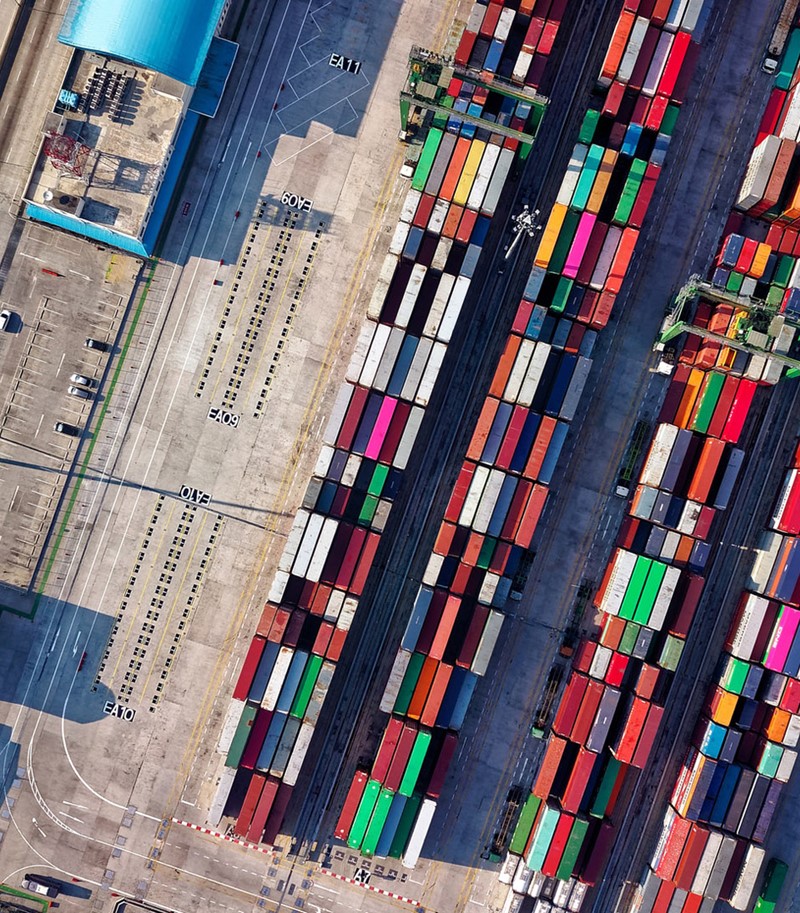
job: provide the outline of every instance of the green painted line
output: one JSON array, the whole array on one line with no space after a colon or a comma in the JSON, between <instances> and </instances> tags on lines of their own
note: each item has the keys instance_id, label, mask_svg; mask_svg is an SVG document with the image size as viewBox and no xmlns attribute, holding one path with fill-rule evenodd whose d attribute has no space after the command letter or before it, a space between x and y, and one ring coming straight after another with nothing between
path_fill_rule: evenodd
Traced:
<instances>
[{"instance_id":1,"label":"green painted line","mask_svg":"<svg viewBox=\"0 0 800 913\"><path fill-rule=\"evenodd\" d=\"M44 912L50 908L50 902L40 897L12 887L2 883L0 886L0 897L5 894L24 899L40 905L40 909Z\"/></svg>"},{"instance_id":2,"label":"green painted line","mask_svg":"<svg viewBox=\"0 0 800 913\"><path fill-rule=\"evenodd\" d=\"M67 528L83 480L86 476L88 465L90 461L104 420L107 413L128 352L130 347L155 274L156 264L152 263L141 294L133 314L127 334L113 372L104 401L103 400L94 430L90 437L86 452L79 468L75 474L75 483L72 488L48 558L34 600L33 607L29 616L10 607L2 606L0 610L11 611L24 617L34 618L51 572L62 540Z\"/></svg>"}]
</instances>

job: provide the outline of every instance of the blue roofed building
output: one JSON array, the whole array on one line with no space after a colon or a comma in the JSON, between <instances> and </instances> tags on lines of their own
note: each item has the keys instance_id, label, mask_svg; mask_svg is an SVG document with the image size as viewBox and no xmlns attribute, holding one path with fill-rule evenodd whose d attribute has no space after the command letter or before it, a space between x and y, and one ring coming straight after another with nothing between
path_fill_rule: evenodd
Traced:
<instances>
[{"instance_id":1,"label":"blue roofed building","mask_svg":"<svg viewBox=\"0 0 800 913\"><path fill-rule=\"evenodd\" d=\"M237 45L218 36L230 0L71 0L58 39L75 50L65 79L46 121L43 140L25 194L25 214L31 218L143 257L152 254L161 231L200 118L215 115L236 55Z\"/></svg>"}]
</instances>

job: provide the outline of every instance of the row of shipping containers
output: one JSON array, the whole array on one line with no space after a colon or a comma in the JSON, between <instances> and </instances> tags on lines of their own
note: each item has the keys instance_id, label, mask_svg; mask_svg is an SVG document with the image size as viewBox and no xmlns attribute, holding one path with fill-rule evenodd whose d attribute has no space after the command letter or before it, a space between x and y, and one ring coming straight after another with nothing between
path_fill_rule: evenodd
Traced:
<instances>
[{"instance_id":1,"label":"row of shipping containers","mask_svg":"<svg viewBox=\"0 0 800 913\"><path fill-rule=\"evenodd\" d=\"M234 833L252 842L275 840L303 767L330 684L351 626L359 623L358 607L392 506L400 492L425 411L439 377L447 349L462 312L498 202L520 144L488 129L491 120L525 131L534 109L523 97L510 98L453 77L447 89L447 113L437 114L429 126L395 231L367 305L367 315L323 435L324 444L280 558L261 617L240 668L217 749L226 761L213 807L214 824L224 814L235 817ZM401 852L411 851L431 803L420 795L416 781L421 772L429 789L439 775L425 766L427 743L422 737L404 757L409 738L405 734L390 766L391 778L365 781L352 820L360 827L373 797L364 838L377 844L377 821L394 825ZM433 676L429 665L416 670L438 697L422 696L422 683L407 698L416 722L448 713L448 724L464 714L464 695L474 684L474 656L466 668L451 661ZM501 50L504 37L520 34L526 15L494 2L490 8L477 3L481 27ZM487 109L487 129L460 120L459 112L479 116ZM501 52L495 71L501 76L510 64Z\"/></svg>"},{"instance_id":2,"label":"row of shipping containers","mask_svg":"<svg viewBox=\"0 0 800 913\"><path fill-rule=\"evenodd\" d=\"M638 15L651 28L672 36L661 64L670 71L649 97L625 73L615 74L599 105L588 111L555 205L544 229L527 282L451 495L386 688L380 709L392 714L383 739L401 716L404 726L431 726L435 737L443 727L458 731L476 681L485 672L503 620L502 608L530 560L530 548L566 438L589 378L597 332L607 321L632 257L641 222L651 201L696 52L688 30L697 20L702 3L642 4ZM611 848L613 834L603 820L584 827L581 778L592 776L588 757L582 756L579 778L574 780L569 800L576 806L560 824L559 840L565 835L569 820L578 821L569 854L554 865L564 873L574 854L567 879L600 877L602 853L589 851L598 844ZM609 683L587 721L584 741L593 747L617 736L610 727L621 692ZM533 839L540 816L547 814L545 802L524 837ZM658 67L648 38L646 68ZM339 836L346 840L346 826L354 826L350 807ZM622 754L635 753L632 738L629 732ZM571 749L562 756L563 769L576 758ZM666 647L665 663L675 663L675 650ZM437 710L440 690L451 699ZM357 771L350 785L366 776L367 771ZM441 755L435 754L428 767L435 769ZM596 759L590 746L577 749ZM536 856L546 853L541 836ZM646 732L653 732L657 721L654 715Z\"/></svg>"}]
</instances>

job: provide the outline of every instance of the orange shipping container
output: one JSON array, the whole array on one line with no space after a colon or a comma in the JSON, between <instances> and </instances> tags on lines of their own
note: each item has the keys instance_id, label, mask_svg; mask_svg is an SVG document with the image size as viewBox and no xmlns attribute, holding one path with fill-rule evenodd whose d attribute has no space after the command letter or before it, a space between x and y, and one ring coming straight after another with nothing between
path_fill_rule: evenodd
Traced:
<instances>
[{"instance_id":1,"label":"orange shipping container","mask_svg":"<svg viewBox=\"0 0 800 913\"><path fill-rule=\"evenodd\" d=\"M616 74L624 54L627 43L636 18L635 13L623 10L620 14L610 45L602 66L601 75L601 80L612 80Z\"/></svg>"},{"instance_id":2,"label":"orange shipping container","mask_svg":"<svg viewBox=\"0 0 800 913\"><path fill-rule=\"evenodd\" d=\"M540 471L556 426L556 420L548 415L542 418L527 464L523 472L523 477L533 480L537 479Z\"/></svg>"},{"instance_id":3,"label":"orange shipping container","mask_svg":"<svg viewBox=\"0 0 800 913\"><path fill-rule=\"evenodd\" d=\"M567 745L567 739L551 736L547 746L537 778L532 789L534 795L542 799L548 799L562 757Z\"/></svg>"},{"instance_id":4,"label":"orange shipping container","mask_svg":"<svg viewBox=\"0 0 800 913\"><path fill-rule=\"evenodd\" d=\"M604 287L604 291L619 294L629 266L639 235L639 230L631 227L624 229Z\"/></svg>"},{"instance_id":5,"label":"orange shipping container","mask_svg":"<svg viewBox=\"0 0 800 913\"><path fill-rule=\"evenodd\" d=\"M463 207L451 205L449 209L443 225L442 232L443 237L451 239L455 238L462 215L464 211Z\"/></svg>"},{"instance_id":6,"label":"orange shipping container","mask_svg":"<svg viewBox=\"0 0 800 913\"><path fill-rule=\"evenodd\" d=\"M486 538L483 534L472 531L469 536L462 558L463 563L471 567L475 567L482 548Z\"/></svg>"},{"instance_id":7,"label":"orange shipping container","mask_svg":"<svg viewBox=\"0 0 800 913\"><path fill-rule=\"evenodd\" d=\"M451 634L461 603L461 599L454 595L450 595L447 599L429 653L429 657L438 660L442 659L446 646Z\"/></svg>"},{"instance_id":8,"label":"orange shipping container","mask_svg":"<svg viewBox=\"0 0 800 913\"><path fill-rule=\"evenodd\" d=\"M687 565L694 546L694 541L691 536L682 535L675 553L673 560L676 565Z\"/></svg>"},{"instance_id":9,"label":"orange shipping container","mask_svg":"<svg viewBox=\"0 0 800 913\"><path fill-rule=\"evenodd\" d=\"M522 337L515 334L510 334L507 339L505 348L497 367L490 388L489 393L494 396L500 398L504 391L512 370L522 341Z\"/></svg>"},{"instance_id":10,"label":"orange shipping container","mask_svg":"<svg viewBox=\"0 0 800 913\"><path fill-rule=\"evenodd\" d=\"M430 656L427 656L423 663L421 671L407 711L407 716L413 720L419 720L431 689L439 663L437 660Z\"/></svg>"},{"instance_id":11,"label":"orange shipping container","mask_svg":"<svg viewBox=\"0 0 800 913\"><path fill-rule=\"evenodd\" d=\"M548 266L553 253L568 210L568 206L555 202L545 227L535 256L535 264L543 268Z\"/></svg>"},{"instance_id":12,"label":"orange shipping container","mask_svg":"<svg viewBox=\"0 0 800 913\"><path fill-rule=\"evenodd\" d=\"M435 723L453 670L453 666L441 662L438 668L420 719L422 725L433 727Z\"/></svg>"},{"instance_id":13,"label":"orange shipping container","mask_svg":"<svg viewBox=\"0 0 800 913\"><path fill-rule=\"evenodd\" d=\"M681 428L687 428L704 376L704 372L693 367L687 380L685 389L675 416L674 424Z\"/></svg>"},{"instance_id":14,"label":"orange shipping container","mask_svg":"<svg viewBox=\"0 0 800 913\"><path fill-rule=\"evenodd\" d=\"M618 156L618 152L608 148L604 153L587 202L585 209L588 213L598 214L606 193Z\"/></svg>"},{"instance_id":15,"label":"orange shipping container","mask_svg":"<svg viewBox=\"0 0 800 913\"><path fill-rule=\"evenodd\" d=\"M600 637L600 644L614 650L618 648L626 627L626 621L618 616L606 616L605 622Z\"/></svg>"},{"instance_id":16,"label":"orange shipping container","mask_svg":"<svg viewBox=\"0 0 800 913\"><path fill-rule=\"evenodd\" d=\"M477 424L466 454L467 458L479 461L494 420L500 401L492 396L487 396L482 408Z\"/></svg>"},{"instance_id":17,"label":"orange shipping container","mask_svg":"<svg viewBox=\"0 0 800 913\"><path fill-rule=\"evenodd\" d=\"M716 688L713 695L711 703L711 717L713 721L723 726L730 726L738 704L739 696L733 693L725 691L720 688Z\"/></svg>"},{"instance_id":18,"label":"orange shipping container","mask_svg":"<svg viewBox=\"0 0 800 913\"><path fill-rule=\"evenodd\" d=\"M537 484L531 493L518 529L514 537L514 542L526 549L530 547L537 526L546 502L548 491L547 486Z\"/></svg>"},{"instance_id":19,"label":"orange shipping container","mask_svg":"<svg viewBox=\"0 0 800 913\"><path fill-rule=\"evenodd\" d=\"M709 494L726 448L725 442L715 438L706 438L696 468L687 492L687 499L704 504L708 501Z\"/></svg>"},{"instance_id":20,"label":"orange shipping container","mask_svg":"<svg viewBox=\"0 0 800 913\"><path fill-rule=\"evenodd\" d=\"M783 741L788 726L791 719L791 714L787 711L776 707L773 711L769 722L765 729L765 734L769 740L779 743Z\"/></svg>"},{"instance_id":21,"label":"orange shipping container","mask_svg":"<svg viewBox=\"0 0 800 913\"><path fill-rule=\"evenodd\" d=\"M471 140L461 137L457 141L438 195L440 199L451 201L471 147ZM456 228L453 228L453 236L454 236Z\"/></svg>"},{"instance_id":22,"label":"orange shipping container","mask_svg":"<svg viewBox=\"0 0 800 913\"><path fill-rule=\"evenodd\" d=\"M433 549L434 553L443 556L448 556L457 529L456 525L448 521L443 521L440 527Z\"/></svg>"}]
</instances>

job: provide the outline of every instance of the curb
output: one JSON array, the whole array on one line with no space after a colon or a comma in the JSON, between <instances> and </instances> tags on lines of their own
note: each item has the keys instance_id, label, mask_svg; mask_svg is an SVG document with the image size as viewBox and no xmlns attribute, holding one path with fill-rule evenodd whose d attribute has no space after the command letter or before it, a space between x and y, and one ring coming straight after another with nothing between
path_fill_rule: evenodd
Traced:
<instances>
[{"instance_id":1,"label":"curb","mask_svg":"<svg viewBox=\"0 0 800 913\"><path fill-rule=\"evenodd\" d=\"M325 869L320 869L321 873L353 885L365 888L381 895L419 907L419 901L379 888L366 884L366 885L354 879L343 876Z\"/></svg>"}]
</instances>

